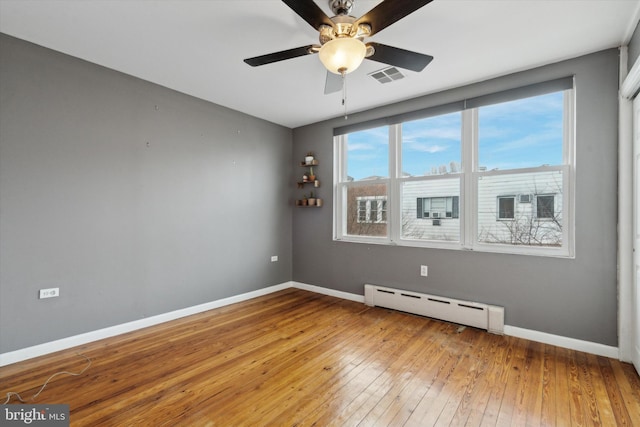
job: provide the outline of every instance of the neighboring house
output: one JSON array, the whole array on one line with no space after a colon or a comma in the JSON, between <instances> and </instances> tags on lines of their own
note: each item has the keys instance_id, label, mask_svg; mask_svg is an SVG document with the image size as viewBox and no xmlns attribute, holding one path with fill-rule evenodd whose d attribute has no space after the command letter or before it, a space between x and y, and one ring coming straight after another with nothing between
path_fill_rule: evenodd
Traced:
<instances>
[{"instance_id":1,"label":"neighboring house","mask_svg":"<svg viewBox=\"0 0 640 427\"><path fill-rule=\"evenodd\" d=\"M503 243L515 245L548 246L560 246L562 242L562 214L563 208L562 187L562 173L557 171L542 171L496 175L489 174L478 178L477 227L479 240L486 243ZM408 180L402 184L402 238L407 239L450 241L460 241L460 185L458 176L453 172L450 178L414 181ZM383 236L387 230L387 184L371 182L349 188L348 197L349 214L347 220L347 232L352 235ZM375 181L379 177L370 177L360 181Z\"/></svg>"},{"instance_id":2,"label":"neighboring house","mask_svg":"<svg viewBox=\"0 0 640 427\"><path fill-rule=\"evenodd\" d=\"M486 176L479 181L478 202L478 239L487 243L504 243L516 245L545 246L562 246L562 213L563 209L562 184L562 174L556 170L547 172L536 172L508 175Z\"/></svg>"}]
</instances>

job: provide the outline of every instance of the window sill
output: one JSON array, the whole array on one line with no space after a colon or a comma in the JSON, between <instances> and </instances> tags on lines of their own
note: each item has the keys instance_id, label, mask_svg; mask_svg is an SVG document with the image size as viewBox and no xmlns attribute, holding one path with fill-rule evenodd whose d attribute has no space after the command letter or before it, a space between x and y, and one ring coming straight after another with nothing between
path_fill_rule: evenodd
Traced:
<instances>
[{"instance_id":1,"label":"window sill","mask_svg":"<svg viewBox=\"0 0 640 427\"><path fill-rule=\"evenodd\" d=\"M489 253L508 255L533 256L570 259L575 259L575 254L571 253L567 248L558 248L518 246L495 244L479 244L474 247L463 246L458 242L436 242L432 241L428 242L401 239L399 242L393 241L386 238L360 237L353 237L348 237L336 238L332 239L337 242L394 246L410 247L428 249L449 250L470 252Z\"/></svg>"}]
</instances>

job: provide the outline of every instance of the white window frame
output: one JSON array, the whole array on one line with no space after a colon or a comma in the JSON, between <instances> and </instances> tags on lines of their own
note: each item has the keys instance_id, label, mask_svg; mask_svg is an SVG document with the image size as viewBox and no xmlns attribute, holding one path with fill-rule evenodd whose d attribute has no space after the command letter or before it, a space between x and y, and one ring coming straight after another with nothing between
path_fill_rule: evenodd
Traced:
<instances>
[{"instance_id":1,"label":"white window frame","mask_svg":"<svg viewBox=\"0 0 640 427\"><path fill-rule=\"evenodd\" d=\"M345 219L347 185L357 185L362 182L346 182L347 134L334 135L334 240L338 241L451 249L543 256L574 258L575 212L575 88L564 90L564 110L563 165L545 166L522 169L488 171L478 169L478 108L473 108L461 110L462 120L461 139L462 137L461 170L457 173L411 177L403 177L401 172L402 138L402 123L389 125L389 178L367 181L363 184L385 184L387 188L387 236L357 236L347 235ZM559 208L562 213L563 222L562 233L562 247L533 246L491 243L478 242L478 220L477 209L478 181L484 176L490 177L494 175L555 171L562 173L562 185L563 191ZM460 180L460 190L458 207L460 226L460 240L456 242L403 239L401 235L401 217L402 183L413 180L447 179L458 176ZM558 209L558 197L554 194L554 210ZM514 194L516 206L520 196ZM537 195L532 193L532 202L535 202Z\"/></svg>"}]
</instances>

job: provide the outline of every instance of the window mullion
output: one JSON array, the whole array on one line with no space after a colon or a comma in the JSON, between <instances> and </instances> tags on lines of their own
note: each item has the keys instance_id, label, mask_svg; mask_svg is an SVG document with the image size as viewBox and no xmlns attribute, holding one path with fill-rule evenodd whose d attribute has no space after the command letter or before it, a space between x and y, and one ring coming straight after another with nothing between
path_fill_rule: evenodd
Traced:
<instances>
[{"instance_id":1,"label":"window mullion","mask_svg":"<svg viewBox=\"0 0 640 427\"><path fill-rule=\"evenodd\" d=\"M334 151L340 154L334 157L334 180L333 178L334 187L333 191L334 197L334 206L338 207L334 211L334 238L343 239L346 233L346 219L345 215L346 203L344 192L345 192L344 186L347 157L346 143L347 135L341 135L334 138Z\"/></svg>"},{"instance_id":2,"label":"window mullion","mask_svg":"<svg viewBox=\"0 0 640 427\"><path fill-rule=\"evenodd\" d=\"M399 180L401 173L401 164L402 160L401 153L401 148L402 132L400 124L389 125L389 179L388 194L387 213L387 219L389 238L391 242L398 242L400 237L401 223L401 205L400 184Z\"/></svg>"},{"instance_id":3,"label":"window mullion","mask_svg":"<svg viewBox=\"0 0 640 427\"><path fill-rule=\"evenodd\" d=\"M564 193L562 197L563 225L563 239L566 242L574 242L575 234L575 192L576 172L575 119L575 90L571 89L564 92L563 143L564 162L565 168L563 175L563 183ZM568 244L569 255L574 256L575 247L573 243Z\"/></svg>"},{"instance_id":4,"label":"window mullion","mask_svg":"<svg viewBox=\"0 0 640 427\"><path fill-rule=\"evenodd\" d=\"M475 242L474 236L476 227L475 222L476 198L474 197L476 185L474 177L477 169L477 157L478 153L477 142L477 134L478 118L477 109L467 109L462 112L462 167L463 175L461 185L461 194L460 221L461 226L460 237L461 246L468 249L472 248Z\"/></svg>"}]
</instances>

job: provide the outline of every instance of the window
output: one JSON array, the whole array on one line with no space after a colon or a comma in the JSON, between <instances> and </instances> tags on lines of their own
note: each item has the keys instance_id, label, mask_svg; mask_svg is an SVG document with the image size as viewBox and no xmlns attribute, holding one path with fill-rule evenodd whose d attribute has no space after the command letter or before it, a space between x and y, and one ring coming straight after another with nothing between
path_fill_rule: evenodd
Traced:
<instances>
[{"instance_id":1,"label":"window","mask_svg":"<svg viewBox=\"0 0 640 427\"><path fill-rule=\"evenodd\" d=\"M460 242L459 204L461 184L460 178L462 158L462 115L460 111L405 122L398 125L399 135L395 136L401 149L400 160L401 173L398 182L400 186L401 221L399 233L399 239L409 242Z\"/></svg>"},{"instance_id":2,"label":"window","mask_svg":"<svg viewBox=\"0 0 640 427\"><path fill-rule=\"evenodd\" d=\"M515 218L515 196L498 196L498 220L510 220Z\"/></svg>"},{"instance_id":3,"label":"window","mask_svg":"<svg viewBox=\"0 0 640 427\"><path fill-rule=\"evenodd\" d=\"M573 160L573 78L566 78L423 110L385 119L390 125L368 129L362 124L335 130L335 239L390 244L560 256L573 256L573 239L572 194L574 170Z\"/></svg>"},{"instance_id":4,"label":"window","mask_svg":"<svg viewBox=\"0 0 640 427\"><path fill-rule=\"evenodd\" d=\"M555 214L554 203L555 199L554 195L536 195L536 217L539 219L555 219Z\"/></svg>"},{"instance_id":5,"label":"window","mask_svg":"<svg viewBox=\"0 0 640 427\"><path fill-rule=\"evenodd\" d=\"M365 196L361 197L357 197L357 204L358 214L357 212L358 223L381 223L386 222L386 199L382 196Z\"/></svg>"},{"instance_id":6,"label":"window","mask_svg":"<svg viewBox=\"0 0 640 427\"><path fill-rule=\"evenodd\" d=\"M417 218L459 218L459 196L453 196L451 197L435 197L417 198Z\"/></svg>"},{"instance_id":7,"label":"window","mask_svg":"<svg viewBox=\"0 0 640 427\"><path fill-rule=\"evenodd\" d=\"M367 201L362 199L358 198L357 203L357 221L358 223L362 223L367 222Z\"/></svg>"},{"instance_id":8,"label":"window","mask_svg":"<svg viewBox=\"0 0 640 427\"><path fill-rule=\"evenodd\" d=\"M388 238L387 215L388 185L389 181L389 126L350 133L340 146L342 163L339 169L341 184L336 197L340 199L340 234L350 240L369 239L378 240L382 238Z\"/></svg>"},{"instance_id":9,"label":"window","mask_svg":"<svg viewBox=\"0 0 640 427\"><path fill-rule=\"evenodd\" d=\"M368 222L380 222L380 220L378 216L378 202L375 200L368 200L367 202L367 206L369 210L368 219L367 217Z\"/></svg>"}]
</instances>

